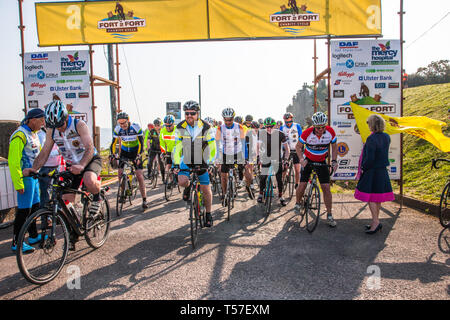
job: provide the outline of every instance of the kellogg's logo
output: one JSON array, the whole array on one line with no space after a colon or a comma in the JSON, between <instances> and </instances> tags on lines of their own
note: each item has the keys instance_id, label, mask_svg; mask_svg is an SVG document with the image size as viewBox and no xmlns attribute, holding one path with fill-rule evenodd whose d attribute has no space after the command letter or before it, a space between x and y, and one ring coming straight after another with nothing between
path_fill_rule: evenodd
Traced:
<instances>
[{"instance_id":1,"label":"kellogg's logo","mask_svg":"<svg viewBox=\"0 0 450 320\"><path fill-rule=\"evenodd\" d=\"M341 72L339 72L338 75L339 77L343 77L350 78L354 76L356 74L353 72L349 73L345 71Z\"/></svg>"}]
</instances>

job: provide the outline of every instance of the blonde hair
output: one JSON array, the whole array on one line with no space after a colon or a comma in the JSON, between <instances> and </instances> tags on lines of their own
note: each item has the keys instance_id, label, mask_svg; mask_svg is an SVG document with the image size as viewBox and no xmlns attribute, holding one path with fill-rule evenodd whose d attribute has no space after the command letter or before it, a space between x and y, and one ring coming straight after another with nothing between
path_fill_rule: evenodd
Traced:
<instances>
[{"instance_id":1,"label":"blonde hair","mask_svg":"<svg viewBox=\"0 0 450 320\"><path fill-rule=\"evenodd\" d=\"M367 120L367 123L369 127L369 129L373 132L383 132L385 128L385 123L384 119L380 116L376 114L372 114Z\"/></svg>"}]
</instances>

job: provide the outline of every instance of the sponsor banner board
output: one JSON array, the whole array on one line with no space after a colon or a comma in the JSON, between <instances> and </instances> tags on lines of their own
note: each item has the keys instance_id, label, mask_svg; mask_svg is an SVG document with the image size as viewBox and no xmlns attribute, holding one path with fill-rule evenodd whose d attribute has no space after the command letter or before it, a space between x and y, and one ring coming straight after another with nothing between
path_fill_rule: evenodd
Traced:
<instances>
[{"instance_id":1,"label":"sponsor banner board","mask_svg":"<svg viewBox=\"0 0 450 320\"><path fill-rule=\"evenodd\" d=\"M350 180L355 179L358 169L358 164L363 145L350 104L353 102L371 111L397 117L401 116L400 104L401 100L400 84L401 78L400 62L401 56L399 40L336 40L331 42L331 90L332 94L330 116L330 124L336 131L338 143L338 168L331 179L338 180ZM400 179L400 134L391 135L391 144L389 154L390 165L388 171L391 179Z\"/></svg>"},{"instance_id":2,"label":"sponsor banner board","mask_svg":"<svg viewBox=\"0 0 450 320\"><path fill-rule=\"evenodd\" d=\"M57 2L35 3L39 45L44 46L138 42L152 42L235 39L283 38L321 36L325 35L344 36L354 35L365 36L381 36L381 0L336 0L332 1L312 0L301 3L295 0L281 2L277 0L226 0L208 0L204 1L192 0L161 0L157 1L137 0L125 1Z\"/></svg>"},{"instance_id":3,"label":"sponsor banner board","mask_svg":"<svg viewBox=\"0 0 450 320\"><path fill-rule=\"evenodd\" d=\"M84 120L87 124L91 134L93 126L92 107L91 99L85 99L90 97L90 79L89 50L80 50L72 51L57 51L45 52L25 53L24 58L24 83L26 92L27 104L27 109L36 108L43 108L51 101L55 98L59 98L66 105L70 115L76 118Z\"/></svg>"}]
</instances>

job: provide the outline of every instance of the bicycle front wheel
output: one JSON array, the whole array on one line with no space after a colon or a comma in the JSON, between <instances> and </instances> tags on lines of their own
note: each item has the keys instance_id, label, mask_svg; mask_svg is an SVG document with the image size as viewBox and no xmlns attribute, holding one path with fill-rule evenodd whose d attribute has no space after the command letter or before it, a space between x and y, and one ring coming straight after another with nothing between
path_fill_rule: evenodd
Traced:
<instances>
[{"instance_id":1,"label":"bicycle front wheel","mask_svg":"<svg viewBox=\"0 0 450 320\"><path fill-rule=\"evenodd\" d=\"M108 237L110 228L110 210L108 201L105 196L103 192L100 193L101 204L101 208L99 213L95 216L91 216L89 213L88 207L89 206L85 205L83 215L85 218L84 222L85 234L85 238L89 246L95 249L100 248L106 241Z\"/></svg>"},{"instance_id":2,"label":"bicycle front wheel","mask_svg":"<svg viewBox=\"0 0 450 320\"><path fill-rule=\"evenodd\" d=\"M450 190L450 183L447 183L441 195L440 204L440 208L439 217L441 225L445 228L446 228L450 227L450 208L449 210L448 205Z\"/></svg>"},{"instance_id":3,"label":"bicycle front wheel","mask_svg":"<svg viewBox=\"0 0 450 320\"><path fill-rule=\"evenodd\" d=\"M311 233L314 231L318 224L320 212L320 193L319 189L317 185L312 185L305 204L305 217L306 227L307 231Z\"/></svg>"},{"instance_id":4,"label":"bicycle front wheel","mask_svg":"<svg viewBox=\"0 0 450 320\"><path fill-rule=\"evenodd\" d=\"M191 241L193 249L195 249L197 242L198 234L198 230L200 222L199 204L196 190L194 189L191 195L190 210L190 218L191 237Z\"/></svg>"},{"instance_id":5,"label":"bicycle front wheel","mask_svg":"<svg viewBox=\"0 0 450 320\"><path fill-rule=\"evenodd\" d=\"M266 214L269 215L270 213L272 201L273 195L273 187L272 180L269 176L268 182L266 184L267 191L266 192L266 200L265 204Z\"/></svg>"},{"instance_id":6,"label":"bicycle front wheel","mask_svg":"<svg viewBox=\"0 0 450 320\"><path fill-rule=\"evenodd\" d=\"M124 174L123 174L119 181L119 186L117 194L116 203L116 215L119 216L122 214L123 206L126 200L125 191L126 193L127 180L126 182L127 176Z\"/></svg>"},{"instance_id":7,"label":"bicycle front wheel","mask_svg":"<svg viewBox=\"0 0 450 320\"><path fill-rule=\"evenodd\" d=\"M164 192L166 201L170 201L170 197L172 196L174 185L174 181L173 183L174 178L174 174L171 172L169 172L166 176L166 180L164 183Z\"/></svg>"},{"instance_id":8,"label":"bicycle front wheel","mask_svg":"<svg viewBox=\"0 0 450 320\"><path fill-rule=\"evenodd\" d=\"M26 221L20 231L17 241L17 252L16 256L19 269L26 280L34 284L42 285L51 281L59 274L63 267L68 254L69 232L64 217L58 212L52 220L53 213L45 209L40 209L31 215ZM26 235L30 227L35 222L38 233L42 240L33 245L35 251L29 254L21 252L22 250ZM52 235L52 224L54 227L54 232Z\"/></svg>"},{"instance_id":9,"label":"bicycle front wheel","mask_svg":"<svg viewBox=\"0 0 450 320\"><path fill-rule=\"evenodd\" d=\"M156 188L158 177L158 162L156 161L153 162L152 174L153 178L152 183L152 188Z\"/></svg>"}]
</instances>

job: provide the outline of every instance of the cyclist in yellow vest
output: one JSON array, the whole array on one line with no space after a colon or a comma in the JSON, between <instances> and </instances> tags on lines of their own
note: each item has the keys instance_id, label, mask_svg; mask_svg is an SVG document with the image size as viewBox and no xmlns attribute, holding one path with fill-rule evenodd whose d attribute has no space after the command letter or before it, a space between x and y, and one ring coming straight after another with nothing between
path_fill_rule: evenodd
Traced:
<instances>
[{"instance_id":1,"label":"cyclist in yellow vest","mask_svg":"<svg viewBox=\"0 0 450 320\"><path fill-rule=\"evenodd\" d=\"M166 158L166 163L165 172L169 172L170 168L172 164L172 154L175 144L175 119L173 115L167 115L164 119L164 125L160 131L159 135L160 147L162 152Z\"/></svg>"}]
</instances>

